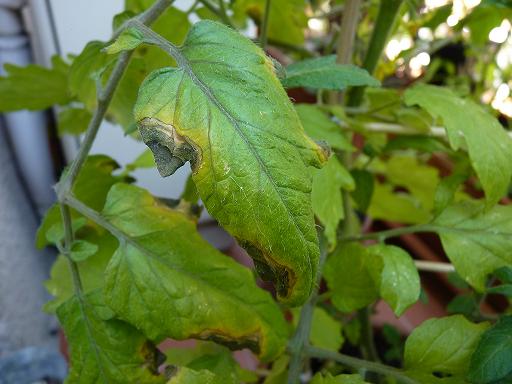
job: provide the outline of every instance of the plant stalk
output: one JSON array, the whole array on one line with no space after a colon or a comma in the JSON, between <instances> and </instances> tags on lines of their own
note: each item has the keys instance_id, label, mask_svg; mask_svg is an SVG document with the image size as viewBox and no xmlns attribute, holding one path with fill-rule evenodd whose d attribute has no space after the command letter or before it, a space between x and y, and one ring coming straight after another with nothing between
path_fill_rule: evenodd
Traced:
<instances>
[{"instance_id":1,"label":"plant stalk","mask_svg":"<svg viewBox=\"0 0 512 384\"><path fill-rule=\"evenodd\" d=\"M320 236L320 256L314 290L308 300L301 309L300 316L296 331L289 344L288 350L291 357L289 365L287 384L296 384L299 379L304 359L304 351L309 344L309 339L313 314L314 309L318 298L318 290L322 275L323 266L327 256L327 251L328 245L322 233Z\"/></svg>"},{"instance_id":2,"label":"plant stalk","mask_svg":"<svg viewBox=\"0 0 512 384\"><path fill-rule=\"evenodd\" d=\"M379 9L376 21L368 47L363 63L363 68L367 70L370 74L373 74L384 49L400 9L403 0L383 0L379 2ZM361 104L365 89L365 87L355 87L350 93L348 104L350 106L358 106Z\"/></svg>"},{"instance_id":3,"label":"plant stalk","mask_svg":"<svg viewBox=\"0 0 512 384\"><path fill-rule=\"evenodd\" d=\"M260 36L260 43L263 50L265 50L267 45L267 36L268 32L269 20L271 5L271 0L266 0L265 5L263 20L261 25Z\"/></svg>"},{"instance_id":4,"label":"plant stalk","mask_svg":"<svg viewBox=\"0 0 512 384\"><path fill-rule=\"evenodd\" d=\"M396 368L379 363L369 361L360 359L328 350L311 346L306 346L305 351L307 356L315 358L332 360L345 365L358 369L363 369L383 375L395 378L399 382L406 384L419 384L417 381L412 379L407 376L400 370Z\"/></svg>"}]
</instances>

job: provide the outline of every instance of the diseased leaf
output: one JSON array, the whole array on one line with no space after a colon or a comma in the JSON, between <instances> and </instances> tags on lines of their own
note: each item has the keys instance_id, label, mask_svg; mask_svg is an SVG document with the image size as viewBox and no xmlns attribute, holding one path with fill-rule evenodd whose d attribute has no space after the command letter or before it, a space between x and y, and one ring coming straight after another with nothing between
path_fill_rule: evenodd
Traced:
<instances>
[{"instance_id":1,"label":"diseased leaf","mask_svg":"<svg viewBox=\"0 0 512 384\"><path fill-rule=\"evenodd\" d=\"M308 297L314 283L319 252L310 201L311 177L308 165L320 166L327 159L324 151L306 136L292 105L274 73L272 63L256 45L231 29L213 21L199 21L191 30L182 48L174 54L179 55L180 68L165 68L152 73L141 87L135 111L135 115L143 139L154 152L158 169L163 176L168 176L187 161L191 161L194 181L207 210L251 253L261 277L275 282L279 299L291 305L301 304Z\"/></svg>"},{"instance_id":2,"label":"diseased leaf","mask_svg":"<svg viewBox=\"0 0 512 384\"><path fill-rule=\"evenodd\" d=\"M449 89L428 85L418 85L407 90L404 95L405 101L408 105L416 104L427 110L430 114L443 120L451 147L455 150L466 146L473 167L481 182L486 195L487 207L493 206L505 193L510 183L512 175L512 140L506 133L504 129L495 118L484 111L479 105L468 99L462 99L458 97Z\"/></svg>"},{"instance_id":3,"label":"diseased leaf","mask_svg":"<svg viewBox=\"0 0 512 384\"><path fill-rule=\"evenodd\" d=\"M355 243L350 243L338 248L326 261L324 271L324 276L327 282L329 288L333 294L331 299L336 308L343 312L350 312L362 308L376 300L378 297L378 287L371 274L368 267L368 259L366 250L362 245Z\"/></svg>"},{"instance_id":4,"label":"diseased leaf","mask_svg":"<svg viewBox=\"0 0 512 384\"><path fill-rule=\"evenodd\" d=\"M81 384L104 383L134 384L165 383L164 377L158 375L157 350L143 335L130 325L121 321L113 319L113 312L103 304L100 291L94 291L79 300L75 295L57 309L57 315L66 335L70 347L71 369L65 383Z\"/></svg>"},{"instance_id":5,"label":"diseased leaf","mask_svg":"<svg viewBox=\"0 0 512 384\"><path fill-rule=\"evenodd\" d=\"M498 320L498 322L484 332L471 358L469 369L468 377L472 384L480 384L495 383L504 378L512 373L512 316L506 316Z\"/></svg>"},{"instance_id":6,"label":"diseased leaf","mask_svg":"<svg viewBox=\"0 0 512 384\"><path fill-rule=\"evenodd\" d=\"M416 328L407 339L405 346L404 365L407 370L431 374L435 372L444 374L464 376L469 366L470 358L474 351L482 334L489 327L488 323L473 324L461 315L454 315L449 317L429 319Z\"/></svg>"},{"instance_id":7,"label":"diseased leaf","mask_svg":"<svg viewBox=\"0 0 512 384\"><path fill-rule=\"evenodd\" d=\"M138 30L134 28L128 28L122 32L120 36L110 45L104 48L104 52L108 54L113 54L118 53L122 51L128 50L132 50L136 48L143 43L144 37L142 33Z\"/></svg>"},{"instance_id":8,"label":"diseased leaf","mask_svg":"<svg viewBox=\"0 0 512 384\"><path fill-rule=\"evenodd\" d=\"M486 277L498 268L511 265L512 261L512 254L510 250L512 243L512 206L503 206L499 205L486 212L484 205L474 201L465 201L458 204L450 206L434 220L433 224L436 228L448 257L454 265L459 275L480 292L484 292Z\"/></svg>"},{"instance_id":9,"label":"diseased leaf","mask_svg":"<svg viewBox=\"0 0 512 384\"><path fill-rule=\"evenodd\" d=\"M369 255L373 277L379 288L380 296L390 305L397 316L401 316L405 310L419 299L421 286L420 285L420 279L416 268L410 256L405 251L398 247L390 245L380 244L366 248Z\"/></svg>"},{"instance_id":10,"label":"diseased leaf","mask_svg":"<svg viewBox=\"0 0 512 384\"><path fill-rule=\"evenodd\" d=\"M333 148L341 150L350 151L354 149L343 133L340 126L332 120L324 110L317 105L309 104L296 104L295 108L299 116L304 129L309 136L315 140L320 141L325 141Z\"/></svg>"},{"instance_id":11,"label":"diseased leaf","mask_svg":"<svg viewBox=\"0 0 512 384\"><path fill-rule=\"evenodd\" d=\"M364 69L351 65L342 65L336 63L336 55L330 55L317 58L308 59L291 64L286 67L286 77L280 81L285 88L305 87L317 89L321 89L342 90L354 86L379 86L380 82L374 78Z\"/></svg>"},{"instance_id":12,"label":"diseased leaf","mask_svg":"<svg viewBox=\"0 0 512 384\"><path fill-rule=\"evenodd\" d=\"M302 45L304 42L304 30L307 26L307 18L305 12L306 3L301 0L275 0L270 3L270 9L267 32L268 38L282 43L294 45ZM260 26L263 19L265 6L265 0L236 0L233 5L234 15L235 19L240 20L247 14Z\"/></svg>"},{"instance_id":13,"label":"diseased leaf","mask_svg":"<svg viewBox=\"0 0 512 384\"><path fill-rule=\"evenodd\" d=\"M109 192L103 215L127 236L120 244L105 273L105 300L121 319L133 324L153 341L160 341L168 337L179 340L193 338L218 341L232 348L250 348L264 360L275 358L284 350L287 334L286 323L278 307L269 294L258 288L250 271L210 246L196 231L195 223L182 213L172 210L158 202L146 190L124 184L116 184Z\"/></svg>"},{"instance_id":14,"label":"diseased leaf","mask_svg":"<svg viewBox=\"0 0 512 384\"><path fill-rule=\"evenodd\" d=\"M335 156L331 156L326 165L314 173L311 196L313 211L317 218L325 227L325 235L331 247L336 246L336 230L340 220L344 217L341 189L354 190L354 181L349 173L340 163Z\"/></svg>"},{"instance_id":15,"label":"diseased leaf","mask_svg":"<svg viewBox=\"0 0 512 384\"><path fill-rule=\"evenodd\" d=\"M91 113L87 110L82 108L67 108L60 111L58 115L57 124L58 133L62 136L64 134L78 135L85 132L92 117Z\"/></svg>"}]
</instances>

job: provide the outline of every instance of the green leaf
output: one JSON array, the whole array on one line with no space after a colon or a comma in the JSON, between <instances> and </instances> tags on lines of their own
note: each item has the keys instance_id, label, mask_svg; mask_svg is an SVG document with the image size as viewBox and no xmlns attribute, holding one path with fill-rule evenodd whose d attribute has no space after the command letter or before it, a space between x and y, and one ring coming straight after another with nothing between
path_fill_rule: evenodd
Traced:
<instances>
[{"instance_id":1,"label":"green leaf","mask_svg":"<svg viewBox=\"0 0 512 384\"><path fill-rule=\"evenodd\" d=\"M112 319L113 313L103 304L100 291L95 291L80 299L74 296L60 306L57 310L57 315L66 335L70 347L71 369L65 383L103 383L136 384L163 383L164 379L157 373L157 349L145 339L143 335L130 325L118 320Z\"/></svg>"},{"instance_id":2,"label":"green leaf","mask_svg":"<svg viewBox=\"0 0 512 384\"><path fill-rule=\"evenodd\" d=\"M336 246L336 231L339 221L344 217L341 188L352 190L354 189L354 182L350 174L339 162L335 156L331 156L326 165L322 168L314 172L311 197L313 211L320 222L324 225L326 237L331 247Z\"/></svg>"},{"instance_id":3,"label":"green leaf","mask_svg":"<svg viewBox=\"0 0 512 384\"><path fill-rule=\"evenodd\" d=\"M461 315L454 315L449 317L430 319L424 322L411 333L405 344L404 367L408 370L432 374L433 372L449 375L465 375L469 366L470 358L474 351L480 338L489 325L488 323L473 324Z\"/></svg>"},{"instance_id":4,"label":"green leaf","mask_svg":"<svg viewBox=\"0 0 512 384\"><path fill-rule=\"evenodd\" d=\"M87 158L75 183L73 190L73 195L85 204L95 210L101 210L104 204L107 193L113 184L120 182L129 182L134 180L125 175L113 175L113 172L119 168L119 165L112 159L104 155L92 155ZM36 235L36 247L43 248L51 242L56 243L56 241L62 239L64 234L59 207L56 203L46 213ZM47 233L50 230L55 232L47 240ZM75 219L80 216L72 210L72 217Z\"/></svg>"},{"instance_id":5,"label":"green leaf","mask_svg":"<svg viewBox=\"0 0 512 384\"><path fill-rule=\"evenodd\" d=\"M420 279L416 268L413 261L407 252L396 246L382 244L378 244L367 248L370 259L369 263L373 262L371 269L375 282L379 288L380 296L390 305L397 316L401 316L406 309L417 301L420 295Z\"/></svg>"},{"instance_id":6,"label":"green leaf","mask_svg":"<svg viewBox=\"0 0 512 384\"><path fill-rule=\"evenodd\" d=\"M318 372L313 378L309 384L368 384L360 375L356 374L345 374L334 376L327 372L324 376L322 373Z\"/></svg>"},{"instance_id":7,"label":"green leaf","mask_svg":"<svg viewBox=\"0 0 512 384\"><path fill-rule=\"evenodd\" d=\"M272 367L268 376L264 380L263 384L286 384L288 375L288 364L290 359L288 355L283 355L273 362Z\"/></svg>"},{"instance_id":8,"label":"green leaf","mask_svg":"<svg viewBox=\"0 0 512 384\"><path fill-rule=\"evenodd\" d=\"M60 242L64 239L64 229L62 223L59 221L51 226L45 233L46 240L50 243L54 244L58 244ZM72 233L74 234L81 228L87 224L87 220L83 217L72 220Z\"/></svg>"},{"instance_id":9,"label":"green leaf","mask_svg":"<svg viewBox=\"0 0 512 384\"><path fill-rule=\"evenodd\" d=\"M293 106L275 76L271 62L258 47L245 37L227 27L213 21L200 21L194 25L178 54L181 68L164 68L153 73L146 79L139 92L135 115L143 139L154 152L158 168L163 176L168 176L187 161L191 161L194 182L209 213L246 248L253 258L262 277L275 283L279 299L291 305L297 305L306 300L312 290L319 255L318 242L310 201L311 175L307 165L319 166L327 160L325 152L306 136Z\"/></svg>"},{"instance_id":10,"label":"green leaf","mask_svg":"<svg viewBox=\"0 0 512 384\"><path fill-rule=\"evenodd\" d=\"M341 334L342 328L341 322L334 319L323 309L315 307L313 314L310 336L310 341L312 345L330 350L337 351L340 349L344 341L342 333Z\"/></svg>"},{"instance_id":11,"label":"green leaf","mask_svg":"<svg viewBox=\"0 0 512 384\"><path fill-rule=\"evenodd\" d=\"M471 358L469 369L468 377L472 384L481 384L494 383L504 378L512 373L512 361L510 357L512 354L512 316L505 316L499 320L496 324L484 332Z\"/></svg>"},{"instance_id":12,"label":"green leaf","mask_svg":"<svg viewBox=\"0 0 512 384\"><path fill-rule=\"evenodd\" d=\"M389 140L383 150L383 152L387 152L401 150L406 150L413 149L429 153L438 152L449 152L450 150L447 146L440 141L434 138L428 136L418 135L401 135L393 138Z\"/></svg>"},{"instance_id":13,"label":"green leaf","mask_svg":"<svg viewBox=\"0 0 512 384\"><path fill-rule=\"evenodd\" d=\"M281 80L283 86L287 88L306 87L316 89L321 89L342 90L354 86L379 86L380 82L374 78L365 70L352 65L342 65L336 63L336 54L323 57L308 59L291 64L286 67L286 77Z\"/></svg>"},{"instance_id":14,"label":"green leaf","mask_svg":"<svg viewBox=\"0 0 512 384\"><path fill-rule=\"evenodd\" d=\"M270 9L267 34L269 39L286 44L297 45L302 45L304 42L304 30L307 26L307 19L305 11L306 2L300 0L273 0L270 4ZM264 16L265 0L236 0L233 5L234 18L240 20L244 14L249 15L260 26Z\"/></svg>"},{"instance_id":15,"label":"green leaf","mask_svg":"<svg viewBox=\"0 0 512 384\"><path fill-rule=\"evenodd\" d=\"M156 201L146 190L124 184L117 184L109 192L103 215L126 236L115 253L105 273L105 300L121 319L133 324L152 340L160 341L168 337L179 340L193 338L213 340L234 348L250 348L264 360L274 358L282 352L285 346L287 334L286 323L278 307L268 293L258 288L250 271L211 246L196 233L195 223L182 213L171 209Z\"/></svg>"},{"instance_id":16,"label":"green leaf","mask_svg":"<svg viewBox=\"0 0 512 384\"><path fill-rule=\"evenodd\" d=\"M103 275L109 261L117 247L117 243L116 239L103 229L98 227L86 226L78 232L80 239L89 243L96 245L99 249L93 255L80 262L80 275L84 292L86 293L103 287ZM47 290L54 298L46 303L44 307L45 312L54 313L58 306L71 297L74 293L74 289L71 274L69 268L68 261L65 256L59 255L57 259L52 266L50 274L50 279L46 281L44 285Z\"/></svg>"},{"instance_id":17,"label":"green leaf","mask_svg":"<svg viewBox=\"0 0 512 384\"><path fill-rule=\"evenodd\" d=\"M91 113L87 110L82 108L67 108L61 110L58 115L57 122L57 129L60 136L65 134L78 135L85 132L92 117Z\"/></svg>"},{"instance_id":18,"label":"green leaf","mask_svg":"<svg viewBox=\"0 0 512 384\"><path fill-rule=\"evenodd\" d=\"M378 288L368 268L368 259L366 250L361 244L351 243L342 246L335 250L325 263L324 274L328 287L333 292L332 302L340 311L348 313L361 308L375 301L378 297Z\"/></svg>"},{"instance_id":19,"label":"green leaf","mask_svg":"<svg viewBox=\"0 0 512 384\"><path fill-rule=\"evenodd\" d=\"M483 205L473 201L465 201L447 208L433 223L441 239L445 252L454 265L459 275L465 279L468 283L480 292L484 292L487 276L499 268L511 265L512 257L510 250L512 243L512 206L497 206L486 212Z\"/></svg>"},{"instance_id":20,"label":"green leaf","mask_svg":"<svg viewBox=\"0 0 512 384\"><path fill-rule=\"evenodd\" d=\"M501 282L506 283L511 283L512 285L512 266L503 266L505 267L501 267L494 271L494 274Z\"/></svg>"},{"instance_id":21,"label":"green leaf","mask_svg":"<svg viewBox=\"0 0 512 384\"><path fill-rule=\"evenodd\" d=\"M30 65L23 67L16 66L11 64L5 64L5 70L8 76L0 77L0 112L5 112L25 109L32 110L39 110L48 108L56 104L65 104L70 101L70 97L67 86L67 73L69 66L59 56L54 56L52 59L53 68L49 69L36 65Z\"/></svg>"},{"instance_id":22,"label":"green leaf","mask_svg":"<svg viewBox=\"0 0 512 384\"><path fill-rule=\"evenodd\" d=\"M508 297L512 297L512 284L504 284L498 286L492 287L487 289L486 292L492 294L501 294Z\"/></svg>"},{"instance_id":23,"label":"green leaf","mask_svg":"<svg viewBox=\"0 0 512 384\"><path fill-rule=\"evenodd\" d=\"M352 169L351 172L352 177L355 182L356 187L351 193L352 198L356 204L359 211L365 213L367 210L370 204L374 190L374 178L372 174L365 170Z\"/></svg>"},{"instance_id":24,"label":"green leaf","mask_svg":"<svg viewBox=\"0 0 512 384\"><path fill-rule=\"evenodd\" d=\"M134 28L128 28L122 32L120 36L111 44L103 49L105 53L110 54L115 54L127 50L132 50L136 48L144 42L144 35L138 30Z\"/></svg>"},{"instance_id":25,"label":"green leaf","mask_svg":"<svg viewBox=\"0 0 512 384\"><path fill-rule=\"evenodd\" d=\"M98 250L98 245L88 242L84 240L76 240L73 244L71 249L70 258L76 262L80 262L84 261L95 254Z\"/></svg>"},{"instance_id":26,"label":"green leaf","mask_svg":"<svg viewBox=\"0 0 512 384\"><path fill-rule=\"evenodd\" d=\"M482 109L479 105L468 99L461 99L448 89L429 85L418 85L407 90L404 95L405 101L408 105L418 104L435 117L442 118L451 147L455 150L467 145L468 153L473 167L481 182L486 195L487 207L494 205L505 193L510 183L512 175L512 140L497 120Z\"/></svg>"},{"instance_id":27,"label":"green leaf","mask_svg":"<svg viewBox=\"0 0 512 384\"><path fill-rule=\"evenodd\" d=\"M223 378L206 369L200 370L195 370L184 367L180 367L177 372L166 384L226 384Z\"/></svg>"},{"instance_id":28,"label":"green leaf","mask_svg":"<svg viewBox=\"0 0 512 384\"><path fill-rule=\"evenodd\" d=\"M452 204L455 199L459 189L461 185L470 175L469 168L465 165L457 165L451 175L446 177L441 180L436 189L434 199L434 210L435 214L439 214L451 204Z\"/></svg>"},{"instance_id":29,"label":"green leaf","mask_svg":"<svg viewBox=\"0 0 512 384\"><path fill-rule=\"evenodd\" d=\"M350 151L354 150L352 146L345 136L340 126L333 121L321 107L313 104L296 104L295 108L298 114L306 132L312 139L319 141L325 141L333 148L341 150Z\"/></svg>"},{"instance_id":30,"label":"green leaf","mask_svg":"<svg viewBox=\"0 0 512 384\"><path fill-rule=\"evenodd\" d=\"M152 152L148 149L143 152L132 162L126 165L126 168L125 166L126 171L130 172L137 169L146 168L152 168L156 166Z\"/></svg>"}]
</instances>

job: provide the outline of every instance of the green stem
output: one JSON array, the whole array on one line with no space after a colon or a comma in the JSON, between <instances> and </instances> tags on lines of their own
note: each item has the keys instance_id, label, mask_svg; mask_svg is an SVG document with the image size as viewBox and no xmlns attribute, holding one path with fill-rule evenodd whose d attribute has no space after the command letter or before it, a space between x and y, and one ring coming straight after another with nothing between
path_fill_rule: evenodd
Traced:
<instances>
[{"instance_id":1,"label":"green stem","mask_svg":"<svg viewBox=\"0 0 512 384\"><path fill-rule=\"evenodd\" d=\"M234 29L236 29L234 25L229 17L225 11L226 10L223 11L224 6L223 2L221 8L217 8L211 4L209 0L200 0L198 1L202 4L213 13L221 19L223 23L229 26Z\"/></svg>"},{"instance_id":2,"label":"green stem","mask_svg":"<svg viewBox=\"0 0 512 384\"><path fill-rule=\"evenodd\" d=\"M345 365L358 369L362 369L377 373L386 376L395 378L398 381L404 384L421 384L410 378L404 374L404 372L396 368L379 363L367 361L328 350L311 346L306 346L305 352L307 356L315 358L332 360Z\"/></svg>"},{"instance_id":3,"label":"green stem","mask_svg":"<svg viewBox=\"0 0 512 384\"><path fill-rule=\"evenodd\" d=\"M289 344L288 350L291 358L290 360L287 384L295 384L298 382L302 367L304 356L304 351L309 343L309 338L313 314L314 309L318 298L318 289L320 282L323 268L327 255L327 246L326 241L323 235L320 235L320 257L314 289L309 299L302 307L299 320L296 331Z\"/></svg>"},{"instance_id":4,"label":"green stem","mask_svg":"<svg viewBox=\"0 0 512 384\"><path fill-rule=\"evenodd\" d=\"M64 245L62 249L62 252L68 261L68 265L71 273L74 290L77 296L80 298L83 296L83 290L80 275L77 264L71 259L71 248L74 240L73 237L72 222L70 210L68 206L61 202L59 205L64 229Z\"/></svg>"},{"instance_id":5,"label":"green stem","mask_svg":"<svg viewBox=\"0 0 512 384\"><path fill-rule=\"evenodd\" d=\"M265 50L267 43L267 37L269 20L270 12L271 0L266 0L265 4L265 8L264 12L263 19L260 29L260 43L263 50Z\"/></svg>"},{"instance_id":6,"label":"green stem","mask_svg":"<svg viewBox=\"0 0 512 384\"><path fill-rule=\"evenodd\" d=\"M402 0L383 0L379 2L379 10L366 55L363 62L363 68L367 70L370 74L373 74L384 49L402 4ZM365 87L355 87L350 95L348 105L351 106L357 106L361 104L365 89Z\"/></svg>"},{"instance_id":7,"label":"green stem","mask_svg":"<svg viewBox=\"0 0 512 384\"><path fill-rule=\"evenodd\" d=\"M363 308L358 311L358 316L361 326L361 343L362 351L364 358L371 361L376 362L380 361L374 342L374 337L373 328L371 322L371 314L372 308L369 306Z\"/></svg>"},{"instance_id":8,"label":"green stem","mask_svg":"<svg viewBox=\"0 0 512 384\"><path fill-rule=\"evenodd\" d=\"M440 228L436 226L427 224L422 224L420 225L415 225L397 228L382 231L363 234L342 236L340 241L346 242L368 240L377 240L381 242L387 239L387 238L400 236L405 234L409 234L419 232L437 232Z\"/></svg>"}]
</instances>

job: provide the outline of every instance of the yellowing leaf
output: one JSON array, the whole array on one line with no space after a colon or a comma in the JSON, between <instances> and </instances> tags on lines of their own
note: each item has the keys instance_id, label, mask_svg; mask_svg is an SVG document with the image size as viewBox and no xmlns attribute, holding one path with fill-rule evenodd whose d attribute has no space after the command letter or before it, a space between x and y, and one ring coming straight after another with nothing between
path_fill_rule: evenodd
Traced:
<instances>
[{"instance_id":1,"label":"yellowing leaf","mask_svg":"<svg viewBox=\"0 0 512 384\"><path fill-rule=\"evenodd\" d=\"M199 370L195 370L184 367L180 367L177 372L166 384L226 384L223 378L206 369Z\"/></svg>"},{"instance_id":2,"label":"yellowing leaf","mask_svg":"<svg viewBox=\"0 0 512 384\"><path fill-rule=\"evenodd\" d=\"M210 246L196 231L195 223L182 213L172 210L158 202L146 190L124 184L117 184L109 192L103 215L124 234L121 238L120 244L105 272L105 300L121 319L133 324L152 340L160 341L168 337L181 340L191 338L217 341L233 348L250 348L264 360L274 358L282 352L286 344L287 328L282 313L268 293L258 288L250 271Z\"/></svg>"},{"instance_id":3,"label":"yellowing leaf","mask_svg":"<svg viewBox=\"0 0 512 384\"><path fill-rule=\"evenodd\" d=\"M443 121L451 147L456 150L464 146L467 148L472 165L481 182L486 195L487 207L492 206L502 198L510 183L512 175L512 140L496 119L471 100L459 98L450 89L427 85L418 85L404 92L405 102L409 105L419 105L435 117L440 117Z\"/></svg>"},{"instance_id":4,"label":"yellowing leaf","mask_svg":"<svg viewBox=\"0 0 512 384\"><path fill-rule=\"evenodd\" d=\"M71 369L65 383L74 384L110 383L115 384L149 384L164 383L164 378L157 373L157 352L155 347L138 331L130 325L118 320L113 319L113 312L102 304L101 291L95 291L81 298L72 297L57 309L57 314L70 346Z\"/></svg>"},{"instance_id":5,"label":"yellowing leaf","mask_svg":"<svg viewBox=\"0 0 512 384\"><path fill-rule=\"evenodd\" d=\"M187 161L192 163L194 182L207 209L251 254L262 277L275 283L280 300L295 305L302 303L309 296L314 282L319 254L318 241L310 202L311 176L308 166L319 166L327 159L324 151L306 136L296 113L274 72L272 63L256 45L231 29L213 21L199 21L191 30L182 48L174 53L180 68L165 68L150 74L141 87L134 114L143 139L154 152L158 168L163 176L168 176Z\"/></svg>"}]
</instances>

